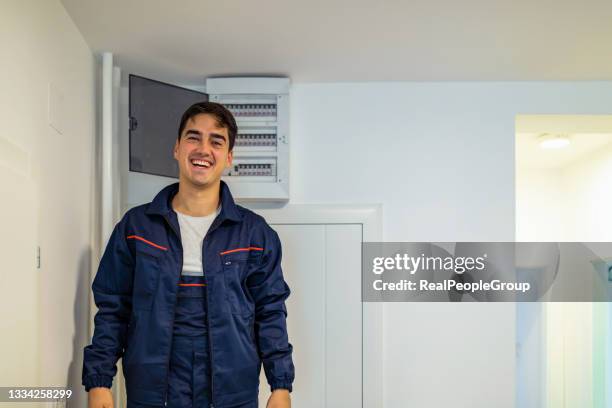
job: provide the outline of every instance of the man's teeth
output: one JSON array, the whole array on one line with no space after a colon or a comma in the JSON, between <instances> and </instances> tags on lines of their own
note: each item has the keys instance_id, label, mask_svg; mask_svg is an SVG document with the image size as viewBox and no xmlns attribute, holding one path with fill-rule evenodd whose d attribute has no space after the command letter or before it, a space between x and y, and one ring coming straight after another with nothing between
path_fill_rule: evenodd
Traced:
<instances>
[{"instance_id":1,"label":"man's teeth","mask_svg":"<svg viewBox=\"0 0 612 408\"><path fill-rule=\"evenodd\" d=\"M207 167L207 168L211 166L211 163L207 161L201 160L191 160L192 164L199 166Z\"/></svg>"}]
</instances>

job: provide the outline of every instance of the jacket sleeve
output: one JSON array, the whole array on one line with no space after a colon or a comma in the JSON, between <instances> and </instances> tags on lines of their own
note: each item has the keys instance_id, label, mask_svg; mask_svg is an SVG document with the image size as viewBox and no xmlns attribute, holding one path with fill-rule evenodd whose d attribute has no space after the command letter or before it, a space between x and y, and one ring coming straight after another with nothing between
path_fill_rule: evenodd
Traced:
<instances>
[{"instance_id":1,"label":"jacket sleeve","mask_svg":"<svg viewBox=\"0 0 612 408\"><path fill-rule=\"evenodd\" d=\"M285 302L291 292L284 279L281 267L282 248L278 234L265 223L263 253L260 266L248 279L249 290L255 302L255 331L259 353L262 360L267 379L272 391L276 389L288 389L291 393L294 377L294 367L292 359L292 346L289 342L286 321L287 313Z\"/></svg>"},{"instance_id":2,"label":"jacket sleeve","mask_svg":"<svg viewBox=\"0 0 612 408\"><path fill-rule=\"evenodd\" d=\"M92 285L94 300L98 310L94 318L94 332L91 344L84 348L82 383L87 391L93 387L111 387L113 378L117 370L116 363L123 354L131 311L134 258L127 245L125 228L126 216L115 226L102 257Z\"/></svg>"}]
</instances>

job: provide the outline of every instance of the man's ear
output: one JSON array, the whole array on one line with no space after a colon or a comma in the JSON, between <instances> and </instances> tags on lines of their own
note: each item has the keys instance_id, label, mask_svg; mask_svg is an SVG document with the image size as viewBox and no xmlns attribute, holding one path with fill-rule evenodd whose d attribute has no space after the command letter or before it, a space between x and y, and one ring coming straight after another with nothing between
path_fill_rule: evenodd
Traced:
<instances>
[{"instance_id":1,"label":"man's ear","mask_svg":"<svg viewBox=\"0 0 612 408\"><path fill-rule=\"evenodd\" d=\"M231 167L233 159L233 150L229 152L228 151L228 156L226 168L227 168Z\"/></svg>"},{"instance_id":2,"label":"man's ear","mask_svg":"<svg viewBox=\"0 0 612 408\"><path fill-rule=\"evenodd\" d=\"M178 152L179 140L177 139L174 146L173 151L173 155L176 160L178 160Z\"/></svg>"}]
</instances>

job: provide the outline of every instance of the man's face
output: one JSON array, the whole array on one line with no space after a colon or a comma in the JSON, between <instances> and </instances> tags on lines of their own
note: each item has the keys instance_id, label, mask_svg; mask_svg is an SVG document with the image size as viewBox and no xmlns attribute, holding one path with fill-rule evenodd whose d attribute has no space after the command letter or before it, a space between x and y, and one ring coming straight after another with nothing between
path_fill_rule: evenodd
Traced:
<instances>
[{"instance_id":1,"label":"man's face","mask_svg":"<svg viewBox=\"0 0 612 408\"><path fill-rule=\"evenodd\" d=\"M179 171L179 180L200 187L204 187L216 184L220 179L225 169L231 166L233 155L229 150L229 137L227 128L218 127L215 117L208 114L199 114L188 120L179 140L174 145L174 158L178 161Z\"/></svg>"}]
</instances>

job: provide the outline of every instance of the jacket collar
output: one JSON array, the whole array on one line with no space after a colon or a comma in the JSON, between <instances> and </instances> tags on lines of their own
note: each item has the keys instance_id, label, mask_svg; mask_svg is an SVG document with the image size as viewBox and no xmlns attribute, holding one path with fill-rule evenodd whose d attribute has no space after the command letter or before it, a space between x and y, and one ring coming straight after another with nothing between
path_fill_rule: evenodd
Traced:
<instances>
[{"instance_id":1,"label":"jacket collar","mask_svg":"<svg viewBox=\"0 0 612 408\"><path fill-rule=\"evenodd\" d=\"M160 191L149 205L146 211L147 214L154 214L167 215L174 211L171 205L171 200L178 191L179 187L179 182L167 186ZM242 221L242 216L237 207L227 184L222 179L220 182L220 190L221 210L219 216L220 220L229 219L235 221Z\"/></svg>"}]
</instances>

